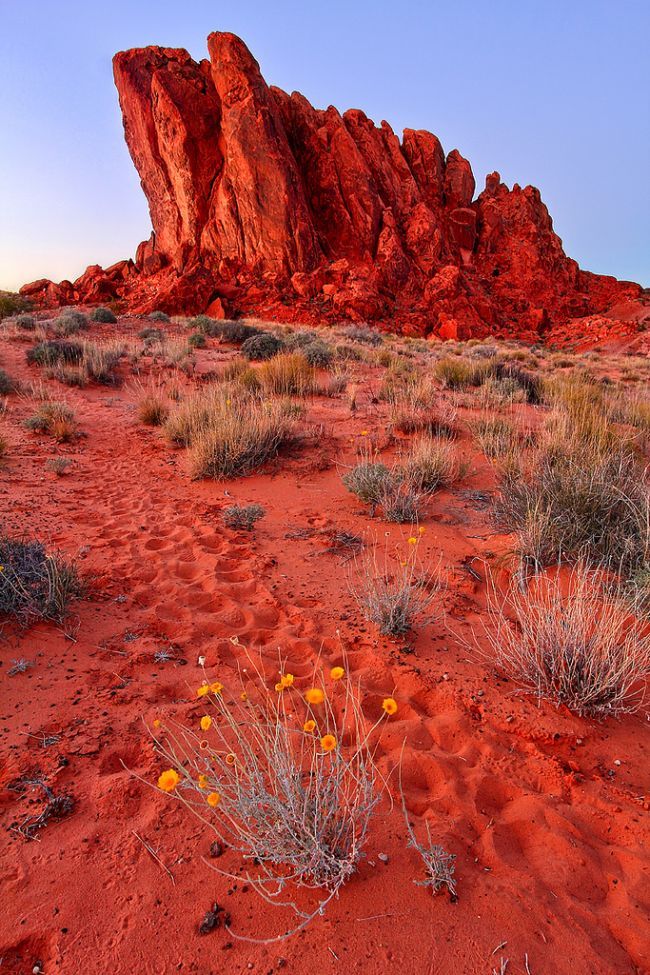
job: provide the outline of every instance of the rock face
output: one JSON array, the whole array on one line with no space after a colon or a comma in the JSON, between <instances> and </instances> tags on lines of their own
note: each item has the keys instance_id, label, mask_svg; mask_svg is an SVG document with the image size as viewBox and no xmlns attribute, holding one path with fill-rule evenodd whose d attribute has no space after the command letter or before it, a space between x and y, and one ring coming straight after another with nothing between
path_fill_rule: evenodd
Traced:
<instances>
[{"instance_id":1,"label":"rock face","mask_svg":"<svg viewBox=\"0 0 650 975\"><path fill-rule=\"evenodd\" d=\"M559 321L601 313L614 303L639 296L639 286L582 271L565 254L537 188L506 187L494 172L477 198L471 166L456 149L446 156L438 139L428 131L405 130L401 142L386 121L378 127L359 110L314 109L302 95L267 86L258 65L242 41L230 33L212 33L208 39L209 60L194 62L185 50L152 47L121 52L114 57L114 74L124 121L125 137L149 204L153 234L137 248L135 262L123 261L106 270L91 266L75 283L38 281L24 287L21 292L44 304L122 300L130 310L267 316L284 320L379 321L396 330L452 338L494 333L539 336Z\"/></svg>"}]
</instances>

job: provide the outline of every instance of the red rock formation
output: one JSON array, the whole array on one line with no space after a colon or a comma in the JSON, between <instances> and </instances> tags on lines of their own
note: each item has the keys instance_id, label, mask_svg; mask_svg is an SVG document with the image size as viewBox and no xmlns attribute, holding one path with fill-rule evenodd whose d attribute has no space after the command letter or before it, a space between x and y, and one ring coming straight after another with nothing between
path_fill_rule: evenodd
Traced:
<instances>
[{"instance_id":1,"label":"red rock formation","mask_svg":"<svg viewBox=\"0 0 650 975\"><path fill-rule=\"evenodd\" d=\"M535 336L567 319L602 313L609 305L639 295L639 286L584 272L566 256L538 191L532 187L508 189L493 172L477 200L471 165L455 149L445 157L438 138L425 131L405 130L401 143L386 121L378 127L360 111L317 110L302 95L268 87L245 43L230 33L213 33L208 39L210 61L194 62L184 50L151 47L116 54L114 73L124 120L125 137L149 204L154 233L138 247L135 263L126 260L106 270L92 266L75 283L38 281L21 292L46 304L122 299L130 310L262 315L288 320L377 320L395 329L453 338L497 332Z\"/></svg>"}]
</instances>

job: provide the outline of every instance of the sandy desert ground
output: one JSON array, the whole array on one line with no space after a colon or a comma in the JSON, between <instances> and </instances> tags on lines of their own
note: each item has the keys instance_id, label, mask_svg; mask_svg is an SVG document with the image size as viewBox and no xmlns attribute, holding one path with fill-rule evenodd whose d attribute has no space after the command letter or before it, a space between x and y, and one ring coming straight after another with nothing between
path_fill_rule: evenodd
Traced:
<instances>
[{"instance_id":1,"label":"sandy desert ground","mask_svg":"<svg viewBox=\"0 0 650 975\"><path fill-rule=\"evenodd\" d=\"M647 725L643 712L600 720L582 717L523 691L480 655L488 576L502 586L512 560L513 538L495 525L492 510L498 475L474 434L481 416L499 417L532 437L549 410L483 387L453 390L434 380L434 413L453 427L452 449L465 468L456 481L430 494L419 517L418 559L441 574L436 619L393 639L363 618L350 590L354 543L408 553L411 525L386 522L347 490L340 479L366 444L390 465L417 435L397 430L394 405L381 394L387 379L411 368L433 375L435 360L454 355L476 362L491 344L411 341L388 335L376 348L324 330L323 340L355 347L359 354L318 372L319 391L297 398L296 440L252 475L224 480L191 478L187 452L139 418L139 402L153 381L169 407L218 381L220 369L240 355L236 346L208 336L204 347L187 351L187 326L130 317L84 329L81 340L125 348L109 382L70 387L25 357L53 313L39 312L36 334L6 323L0 341L0 366L13 381L0 422L5 449L1 475L3 535L33 537L77 560L93 583L88 598L73 600L66 623L3 624L0 809L4 909L0 917L0 972L135 975L147 973L290 972L300 975L359 972L609 975L650 971L647 932ZM234 636L272 667L279 650L300 684L316 666L346 665L363 690L363 713L372 722L387 695L397 700L398 712L381 724L376 763L387 781L360 868L324 913L292 938L264 945L239 940L223 925L200 935L201 920L215 902L228 910L235 933L271 939L287 926L282 910L266 905L244 880L230 881L209 868L212 830L153 786L164 768L150 735L154 720L196 724L204 706L195 693L204 673L229 685L241 655ZM538 375L585 375L643 397L650 371L647 358L613 350L576 354L505 343L498 351ZM455 856L456 899L413 882L425 879L422 862L407 840L395 770L401 759L407 812L419 837L427 820L435 840ZM23 426L48 398L69 405L77 428L62 439ZM266 512L251 531L227 528L222 515L228 505L255 503ZM25 827L45 809L48 795L73 799L38 828ZM226 848L218 864L243 877L242 858ZM137 337L146 327L163 329L163 342Z\"/></svg>"}]
</instances>

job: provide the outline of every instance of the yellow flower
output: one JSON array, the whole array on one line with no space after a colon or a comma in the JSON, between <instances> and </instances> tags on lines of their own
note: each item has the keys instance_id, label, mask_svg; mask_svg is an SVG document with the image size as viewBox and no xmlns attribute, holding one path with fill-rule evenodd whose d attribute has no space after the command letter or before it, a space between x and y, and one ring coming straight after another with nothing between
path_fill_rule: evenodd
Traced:
<instances>
[{"instance_id":1,"label":"yellow flower","mask_svg":"<svg viewBox=\"0 0 650 975\"><path fill-rule=\"evenodd\" d=\"M422 535L424 534L426 530L424 526L420 526L418 529L419 534Z\"/></svg>"},{"instance_id":2,"label":"yellow flower","mask_svg":"<svg viewBox=\"0 0 650 975\"><path fill-rule=\"evenodd\" d=\"M213 694L218 695L222 692L223 688L223 684L217 681L209 685L210 690Z\"/></svg>"},{"instance_id":3,"label":"yellow flower","mask_svg":"<svg viewBox=\"0 0 650 975\"><path fill-rule=\"evenodd\" d=\"M276 692L280 692L284 690L284 685L280 682L279 682L275 684L275 690Z\"/></svg>"},{"instance_id":4,"label":"yellow flower","mask_svg":"<svg viewBox=\"0 0 650 975\"><path fill-rule=\"evenodd\" d=\"M244 702L247 701L248 697L247 692L243 691L240 695L240 700Z\"/></svg>"},{"instance_id":5,"label":"yellow flower","mask_svg":"<svg viewBox=\"0 0 650 975\"><path fill-rule=\"evenodd\" d=\"M161 726L161 722L160 719L154 719L153 723L153 727L157 729L158 728Z\"/></svg>"},{"instance_id":6,"label":"yellow flower","mask_svg":"<svg viewBox=\"0 0 650 975\"><path fill-rule=\"evenodd\" d=\"M334 666L330 671L330 678L335 681L337 681L343 678L345 674L344 668L340 666Z\"/></svg>"},{"instance_id":7,"label":"yellow flower","mask_svg":"<svg viewBox=\"0 0 650 975\"><path fill-rule=\"evenodd\" d=\"M308 733L312 733L315 729L317 723L312 719L306 721L303 725L303 730Z\"/></svg>"},{"instance_id":8,"label":"yellow flower","mask_svg":"<svg viewBox=\"0 0 650 975\"><path fill-rule=\"evenodd\" d=\"M200 726L201 730L205 732L209 730L212 724L212 719L209 715L204 715L200 721Z\"/></svg>"},{"instance_id":9,"label":"yellow flower","mask_svg":"<svg viewBox=\"0 0 650 975\"><path fill-rule=\"evenodd\" d=\"M208 777L204 774L199 774L198 780L199 788L202 789L206 789L208 784Z\"/></svg>"},{"instance_id":10,"label":"yellow flower","mask_svg":"<svg viewBox=\"0 0 650 975\"><path fill-rule=\"evenodd\" d=\"M383 700L382 705L382 709L389 715L394 715L397 711L398 707L397 703L394 698L388 697Z\"/></svg>"},{"instance_id":11,"label":"yellow flower","mask_svg":"<svg viewBox=\"0 0 650 975\"><path fill-rule=\"evenodd\" d=\"M322 703L324 699L324 692L319 688L312 688L307 691L305 695L305 699L309 704L313 705L317 705Z\"/></svg>"},{"instance_id":12,"label":"yellow flower","mask_svg":"<svg viewBox=\"0 0 650 975\"><path fill-rule=\"evenodd\" d=\"M335 750L337 746L337 741L334 735L330 734L327 734L320 739L321 748L326 752L329 752Z\"/></svg>"},{"instance_id":13,"label":"yellow flower","mask_svg":"<svg viewBox=\"0 0 650 975\"><path fill-rule=\"evenodd\" d=\"M416 545L418 541L417 537L412 536L407 539L409 545Z\"/></svg>"},{"instance_id":14,"label":"yellow flower","mask_svg":"<svg viewBox=\"0 0 650 975\"><path fill-rule=\"evenodd\" d=\"M236 756L232 753L229 753L226 757L226 763L229 765L234 765L236 760Z\"/></svg>"},{"instance_id":15,"label":"yellow flower","mask_svg":"<svg viewBox=\"0 0 650 975\"><path fill-rule=\"evenodd\" d=\"M206 684L202 684L197 690L197 697L202 697L208 694L210 687Z\"/></svg>"},{"instance_id":16,"label":"yellow flower","mask_svg":"<svg viewBox=\"0 0 650 975\"><path fill-rule=\"evenodd\" d=\"M166 792L170 792L174 791L180 780L179 774L173 769L168 769L159 776L157 785L160 789Z\"/></svg>"},{"instance_id":17,"label":"yellow flower","mask_svg":"<svg viewBox=\"0 0 650 975\"><path fill-rule=\"evenodd\" d=\"M294 675L290 673L285 674L281 676L280 681L284 687L289 687L293 685L294 681Z\"/></svg>"},{"instance_id":18,"label":"yellow flower","mask_svg":"<svg viewBox=\"0 0 650 975\"><path fill-rule=\"evenodd\" d=\"M208 793L207 800L208 805L214 808L219 804L221 798L219 793L215 792Z\"/></svg>"},{"instance_id":19,"label":"yellow flower","mask_svg":"<svg viewBox=\"0 0 650 975\"><path fill-rule=\"evenodd\" d=\"M362 430L361 432L361 436L366 436L368 435L368 431L366 430Z\"/></svg>"}]
</instances>

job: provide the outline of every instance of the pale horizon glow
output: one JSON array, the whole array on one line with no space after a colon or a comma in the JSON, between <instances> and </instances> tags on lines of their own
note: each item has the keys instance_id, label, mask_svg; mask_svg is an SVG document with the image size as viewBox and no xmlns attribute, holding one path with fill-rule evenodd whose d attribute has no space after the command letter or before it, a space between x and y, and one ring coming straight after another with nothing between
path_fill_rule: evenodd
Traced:
<instances>
[{"instance_id":1,"label":"pale horizon glow","mask_svg":"<svg viewBox=\"0 0 650 975\"><path fill-rule=\"evenodd\" d=\"M568 255L586 269L650 285L650 88L647 81L647 39L650 34L650 5L643 0L616 5L607 0L534 0L518 5L507 0L405 1L397 6L381 0L299 6L283 0L271 5L255 0L227 4L196 0L180 5L170 0L115 0L109 5L93 5L77 0L55 5L47 0L0 1L0 123L4 138L0 161L0 289L15 290L34 278L75 279L91 264L106 266L134 255L138 243L149 236L151 226L146 201L125 144L110 59L116 51L151 44L186 48L197 61L206 56L206 36L213 30L230 30L242 37L258 60L267 83L302 92L316 107L361 108L377 123L386 118L399 136L405 127L429 129L440 138L446 153L455 147L470 160L480 193L487 173L497 169L506 183L538 186Z\"/></svg>"}]
</instances>

